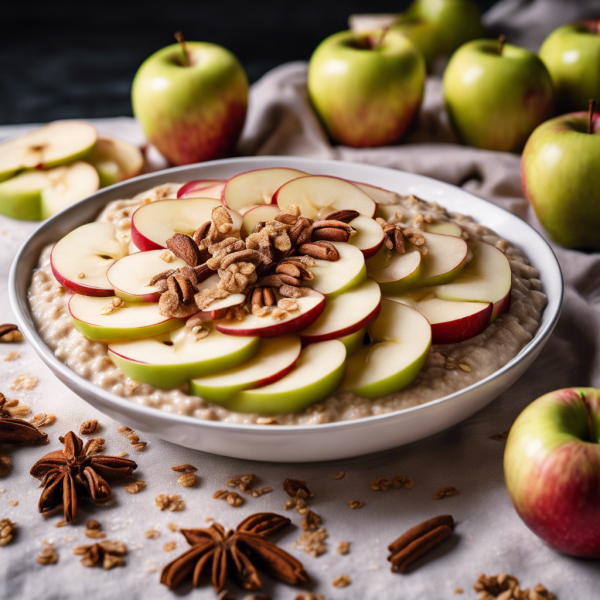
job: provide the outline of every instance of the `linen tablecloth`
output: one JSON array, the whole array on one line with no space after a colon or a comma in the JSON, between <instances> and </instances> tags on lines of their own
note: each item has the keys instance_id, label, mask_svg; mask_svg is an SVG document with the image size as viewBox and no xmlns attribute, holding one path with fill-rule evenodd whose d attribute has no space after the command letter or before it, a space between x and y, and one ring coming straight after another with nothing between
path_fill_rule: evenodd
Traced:
<instances>
[{"instance_id":1,"label":"linen tablecloth","mask_svg":"<svg viewBox=\"0 0 600 600\"><path fill-rule=\"evenodd\" d=\"M93 409L56 380L27 344L0 344L0 391L31 405L32 413L54 412L58 420L46 429L51 441L47 447L6 449L14 464L11 473L0 479L0 517L17 522L15 541L0 550L0 600L100 598L157 599L180 597L158 584L161 567L188 547L182 537L167 526L204 527L209 516L229 528L253 512L272 511L289 515L295 525L275 539L304 563L311 582L301 588L332 598L380 599L397 598L412 600L476 597L471 587L479 574L513 573L525 588L541 582L562 600L597 599L600 563L560 556L535 537L516 516L504 486L502 464L504 443L489 438L508 429L521 410L541 393L578 384L600 386L600 255L554 248L564 273L566 286L564 308L556 330L538 359L517 384L472 418L436 436L385 453L331 463L293 466L252 462L199 453L139 434L149 444L143 453L132 452L127 440L116 432L117 424ZM440 79L430 77L419 123L404 145L364 150L331 146L306 102L306 63L294 63L277 68L253 86L247 126L239 145L240 154L289 154L364 162L421 173L458 185L509 210L540 229L520 190L518 155L481 151L457 145L443 114ZM60 514L45 519L37 513L38 482L29 475L30 466L44 453L61 447L57 437L78 428L83 420L98 418L109 455L125 451L140 464L135 474L148 485L136 495L130 495L117 483L111 504L97 507L82 503L77 526L53 527L61 518ZM535 49L544 36L558 24L600 10L599 2L565 4L556 0L501 3L486 15L486 24L493 30L505 30L517 42ZM453 514L457 522L456 535L422 560L419 568L405 575L392 575L386 560L386 546L410 526L442 512ZM290 546L300 533L300 514L285 511L284 478L304 479L315 494L310 507L323 518L329 550L316 559ZM126 566L108 571L84 568L72 553L72 546L94 542L83 535L87 519L97 519L110 539L127 543ZM7 275L15 252L37 225L0 218L0 323L15 321L7 299ZM243 473L256 473L259 487L272 486L274 491L259 498L245 497L245 503L237 509L211 497L216 490L225 488L225 479ZM141 144L144 138L133 118L94 121L99 130ZM377 476L390 478L401 474L414 478L415 488L372 492L370 482ZM153 500L160 493L182 494L187 507L181 512L160 512ZM189 462L199 468L196 487L182 488L170 466ZM265 577L264 592L277 599L294 599L297 591ZM22 372L39 376L39 383L32 391L9 391L9 384ZM44 541L53 542L59 562L45 567L35 561ZM457 496L434 501L434 491L449 484L460 490ZM331 581L343 573L353 580L350 586L337 590ZM192 598L215 598L211 587L192 591ZM19 133L28 127L1 127L0 139ZM336 550L339 541L351 541L350 553L342 556ZM250 593L227 584L234 597L243 598ZM362 509L350 510L348 500L366 501ZM147 540L143 534L155 526L161 536ZM20 355L13 361L1 361L13 349ZM164 552L164 544L177 541L174 552ZM343 479L333 480L341 468L347 472ZM464 588L464 596L454 596L455 588Z\"/></svg>"}]
</instances>

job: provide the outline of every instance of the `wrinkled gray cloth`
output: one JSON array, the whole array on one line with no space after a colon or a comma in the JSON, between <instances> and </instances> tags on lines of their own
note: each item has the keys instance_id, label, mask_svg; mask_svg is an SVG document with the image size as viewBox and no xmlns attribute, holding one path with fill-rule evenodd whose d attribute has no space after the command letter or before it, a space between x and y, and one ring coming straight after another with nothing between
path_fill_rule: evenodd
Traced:
<instances>
[{"instance_id":1,"label":"wrinkled gray cloth","mask_svg":"<svg viewBox=\"0 0 600 600\"><path fill-rule=\"evenodd\" d=\"M35 390L7 394L33 405L33 413L54 412L58 421L47 429L52 441L48 448L9 449L14 466L10 476L0 479L0 519L7 517L19 524L15 542L0 549L0 600L72 600L82 597L104 599L118 596L135 600L177 598L158 583L160 567L186 548L182 536L167 529L167 522L189 527L202 526L208 516L231 528L247 514L264 510L281 512L286 497L280 486L286 476L306 480L316 495L310 506L322 517L329 535L327 553L314 559L289 546L299 533L300 515L289 512L296 528L277 537L281 545L301 558L312 580L304 588L331 598L433 600L456 597L475 598L471 587L479 574L513 573L525 588L542 582L562 600L590 600L598 597L600 563L563 557L549 549L522 524L512 507L503 483L502 458L504 444L489 437L508 429L521 410L536 397L551 390L574 385L600 385L600 254L584 254L555 247L566 281L565 305L558 326L541 355L518 383L474 417L436 436L386 453L327 464L286 466L263 464L202 454L141 435L149 444L144 454L131 453L140 465L136 475L148 484L138 495L129 495L117 484L111 505L97 508L83 503L78 527L53 528L60 515L44 519L35 511L39 490L27 470L44 452L60 448L56 437L78 427L84 419L99 418L109 454L129 450L127 441L115 432L116 424L90 407L57 381L27 345L0 345L2 356L14 348L21 355L12 362L0 362L0 390L6 392L16 374L30 372L41 378ZM307 104L305 86L306 65L298 63L276 68L253 87L248 122L238 150L244 154L287 154L357 161L417 172L455 184L508 209L540 229L521 193L518 155L481 151L457 145L443 115L439 79L430 78L418 126L402 146L363 150L331 146ZM528 2L502 2L486 15L487 26L507 32L513 40L533 48L558 24L600 9L598 2L564 4L555 0ZM410 526L439 513L452 513L458 523L454 537L420 561L420 567L405 575L391 575L385 547ZM71 553L73 545L94 542L84 536L82 523L92 517L99 520L110 539L125 541L130 551L123 569L85 569ZM36 226L0 218L0 322L13 322L6 291L8 269L17 248ZM258 499L249 498L238 510L211 498L231 475L256 472L260 486L273 486L275 491ZM96 121L99 129L141 144L142 136L133 119ZM376 476L392 477L401 474L415 478L416 488L373 493L369 483ZM199 467L199 485L188 490L178 486L170 466L187 462ZM158 493L182 493L187 506L184 512L162 513L153 504ZM34 561L44 539L54 543L60 558L56 565L42 566ZM296 591L266 578L264 592L276 599L294 599ZM459 495L439 501L433 500L434 491L447 484L457 487ZM340 574L349 574L353 584L343 589L333 588L331 581ZM343 557L335 551L340 540L351 541L351 552ZM205 599L216 597L208 586L189 597ZM161 534L157 540L144 539L143 533L156 525ZM0 128L0 139L21 132L21 128ZM365 500L361 510L349 510L348 500ZM164 543L177 540L175 553L164 553ZM228 588L239 599L248 594L231 584ZM347 472L343 480L332 479L342 467ZM454 596L455 587L465 589L464 596Z\"/></svg>"}]
</instances>

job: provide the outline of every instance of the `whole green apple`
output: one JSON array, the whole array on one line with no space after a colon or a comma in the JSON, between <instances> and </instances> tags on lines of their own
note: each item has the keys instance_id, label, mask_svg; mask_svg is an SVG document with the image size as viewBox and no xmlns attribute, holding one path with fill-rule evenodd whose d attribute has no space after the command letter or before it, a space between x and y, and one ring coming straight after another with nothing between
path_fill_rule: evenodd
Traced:
<instances>
[{"instance_id":1,"label":"whole green apple","mask_svg":"<svg viewBox=\"0 0 600 600\"><path fill-rule=\"evenodd\" d=\"M394 31L379 30L361 33L346 31L332 35L321 43L311 57L308 73L308 90L313 105L333 140L353 147L366 147L390 144L399 140L413 120L422 101L425 77L425 62L419 50L404 36Z\"/></svg>"},{"instance_id":2,"label":"whole green apple","mask_svg":"<svg viewBox=\"0 0 600 600\"><path fill-rule=\"evenodd\" d=\"M600 163L600 114L580 112L557 117L539 126L530 137L525 147L521 161L521 178L523 191L544 228L557 243L567 247L591 249L600 249L600 173L598 167Z\"/></svg>"},{"instance_id":3,"label":"whole green apple","mask_svg":"<svg viewBox=\"0 0 600 600\"><path fill-rule=\"evenodd\" d=\"M438 30L433 24L422 18L401 14L393 25L389 28L406 36L421 52L425 60L428 71L432 69L436 59L440 53L438 34Z\"/></svg>"},{"instance_id":4,"label":"whole green apple","mask_svg":"<svg viewBox=\"0 0 600 600\"><path fill-rule=\"evenodd\" d=\"M463 142L474 147L500 151L518 152L522 149L528 137L538 125L552 116L553 108L553 90L550 77L542 61L529 50L495 40L482 39L469 42L461 47L452 57L444 73L443 84L446 107L454 129Z\"/></svg>"},{"instance_id":5,"label":"whole green apple","mask_svg":"<svg viewBox=\"0 0 600 600\"><path fill-rule=\"evenodd\" d=\"M554 549L575 556L600 557L600 390L591 388L559 390L545 395L531 403L517 418L510 431L504 455L504 466L506 485L516 510L527 526Z\"/></svg>"},{"instance_id":6,"label":"whole green apple","mask_svg":"<svg viewBox=\"0 0 600 600\"><path fill-rule=\"evenodd\" d=\"M190 42L168 46L160 50L151 56L141 65L133 81L132 92L133 111L149 141L172 163L178 165L192 163L224 157L231 151L237 140L244 124L247 108L248 82L243 68L232 53L217 45L201 42Z\"/></svg>"},{"instance_id":7,"label":"whole green apple","mask_svg":"<svg viewBox=\"0 0 600 600\"><path fill-rule=\"evenodd\" d=\"M459 47L467 42L483 35L480 12L476 4L471 0L415 0L407 11L407 15L421 20L431 25L436 32L437 55L450 55ZM421 47L419 43L415 42L417 46Z\"/></svg>"},{"instance_id":8,"label":"whole green apple","mask_svg":"<svg viewBox=\"0 0 600 600\"><path fill-rule=\"evenodd\" d=\"M590 98L600 99L600 20L589 20L560 27L551 33L544 42L539 52L539 56L545 64L551 76L556 92L557 105L561 113L584 110Z\"/></svg>"}]
</instances>

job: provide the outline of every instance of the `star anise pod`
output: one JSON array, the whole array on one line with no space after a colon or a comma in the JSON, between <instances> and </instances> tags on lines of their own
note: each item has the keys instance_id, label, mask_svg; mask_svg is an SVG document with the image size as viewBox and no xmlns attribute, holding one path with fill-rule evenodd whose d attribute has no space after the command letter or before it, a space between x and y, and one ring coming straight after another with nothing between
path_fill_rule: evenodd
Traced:
<instances>
[{"instance_id":1,"label":"star anise pod","mask_svg":"<svg viewBox=\"0 0 600 600\"><path fill-rule=\"evenodd\" d=\"M265 538L291 522L288 518L272 513L258 513L248 517L241 522L234 531L227 531L219 524L215 523L205 529L180 529L191 548L163 568L160 582L174 590L189 575L193 573L193 585L198 588L202 582L203 575L210 573L213 587L218 594L224 587L226 580L230 576L246 590L259 590L262 584L258 571L260 570L288 584L295 585L307 581L308 577L301 562Z\"/></svg>"},{"instance_id":2,"label":"star anise pod","mask_svg":"<svg viewBox=\"0 0 600 600\"><path fill-rule=\"evenodd\" d=\"M12 417L10 413L6 408L7 398L0 392L0 443L11 444L44 444L48 442L47 434L43 433L32 424L24 420Z\"/></svg>"},{"instance_id":3,"label":"star anise pod","mask_svg":"<svg viewBox=\"0 0 600 600\"><path fill-rule=\"evenodd\" d=\"M82 440L72 431L64 435L64 450L50 452L34 464L30 472L32 476L42 480L40 485L43 489L38 505L40 513L48 512L62 503L66 521L75 522L78 508L78 498L87 496L99 504L108 501L111 496L111 490L104 478L119 478L128 476L137 468L137 464L131 460L119 457L100 455L92 455L84 449Z\"/></svg>"}]
</instances>

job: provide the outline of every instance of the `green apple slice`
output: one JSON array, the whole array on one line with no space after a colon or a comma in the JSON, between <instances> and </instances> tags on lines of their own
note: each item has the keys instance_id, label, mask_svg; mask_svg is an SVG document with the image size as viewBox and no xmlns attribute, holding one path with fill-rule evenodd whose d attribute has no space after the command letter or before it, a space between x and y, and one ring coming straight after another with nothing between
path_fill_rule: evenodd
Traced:
<instances>
[{"instance_id":1,"label":"green apple slice","mask_svg":"<svg viewBox=\"0 0 600 600\"><path fill-rule=\"evenodd\" d=\"M454 236L423 232L426 242L427 253L423 259L423 267L420 281L418 282L419 286L428 286L439 285L453 280L465 266L468 252L468 247L466 243L463 239Z\"/></svg>"},{"instance_id":2,"label":"green apple slice","mask_svg":"<svg viewBox=\"0 0 600 600\"><path fill-rule=\"evenodd\" d=\"M214 208L222 206L220 200L204 198L183 198L156 201L145 205L136 210L132 217L131 226L131 233L134 244L143 251L166 248L166 241L177 232L186 234L191 236L199 226L211 220L211 215ZM242 216L235 211L227 209L233 220L232 236L238 235L242 224Z\"/></svg>"},{"instance_id":3,"label":"green apple slice","mask_svg":"<svg viewBox=\"0 0 600 600\"><path fill-rule=\"evenodd\" d=\"M47 169L78 160L87 154L93 147L96 142L97 136L96 129L90 124L78 121L57 121L18 137L6 141L0 144L0 181L23 169Z\"/></svg>"},{"instance_id":4,"label":"green apple slice","mask_svg":"<svg viewBox=\"0 0 600 600\"><path fill-rule=\"evenodd\" d=\"M339 242L332 242L341 257L338 261L330 261L315 259L315 266L306 267L314 274L314 279L305 284L323 294L331 296L339 294L365 281L366 277L366 269L364 257L361 251L351 244Z\"/></svg>"},{"instance_id":5,"label":"green apple slice","mask_svg":"<svg viewBox=\"0 0 600 600\"><path fill-rule=\"evenodd\" d=\"M173 389L192 379L209 375L232 368L253 358L259 347L259 338L255 337L227 336L213 329L209 322L202 325L210 330L208 336L198 340L191 332L190 328L185 327L158 336L137 340L122 340L109 344L109 355L125 375L136 381L149 384L162 389Z\"/></svg>"},{"instance_id":6,"label":"green apple slice","mask_svg":"<svg viewBox=\"0 0 600 600\"><path fill-rule=\"evenodd\" d=\"M210 402L221 404L225 402L241 390L266 386L277 381L289 373L294 367L300 355L301 349L300 337L295 336L281 336L281 337L262 340L256 354L248 361L240 365L214 375L193 379L190 383L190 393L201 397Z\"/></svg>"},{"instance_id":7,"label":"green apple slice","mask_svg":"<svg viewBox=\"0 0 600 600\"><path fill-rule=\"evenodd\" d=\"M361 215L353 219L349 224L356 230L356 234L349 238L348 242L361 250L366 260L375 256L381 248L384 241L384 235L382 227L372 218Z\"/></svg>"},{"instance_id":8,"label":"green apple slice","mask_svg":"<svg viewBox=\"0 0 600 600\"><path fill-rule=\"evenodd\" d=\"M471 241L470 246L473 253L473 259L452 282L441 285L432 290L438 298L446 300L477 302L491 302L493 306L492 321L509 308L512 277L509 261L503 253L493 246L484 242Z\"/></svg>"},{"instance_id":9,"label":"green apple slice","mask_svg":"<svg viewBox=\"0 0 600 600\"><path fill-rule=\"evenodd\" d=\"M78 330L91 340L139 339L167 332L182 326L185 321L162 316L157 303L135 302L125 302L119 307L107 313L106 308L112 304L113 299L118 300L118 298L85 296L76 294L71 297L69 304L69 310L75 326Z\"/></svg>"},{"instance_id":10,"label":"green apple slice","mask_svg":"<svg viewBox=\"0 0 600 600\"><path fill-rule=\"evenodd\" d=\"M273 199L281 209L293 204L299 205L302 215L312 219L324 216L332 212L343 209L353 209L366 216L373 217L375 213L376 205L369 195L355 185L345 180L329 176L306 176L290 181L277 190Z\"/></svg>"},{"instance_id":11,"label":"green apple slice","mask_svg":"<svg viewBox=\"0 0 600 600\"><path fill-rule=\"evenodd\" d=\"M366 259L365 262L367 270L369 274L373 271L385 268L390 264L392 255L392 251L384 245L383 245L374 256Z\"/></svg>"},{"instance_id":12,"label":"green apple slice","mask_svg":"<svg viewBox=\"0 0 600 600\"><path fill-rule=\"evenodd\" d=\"M168 270L184 267L187 263L176 256L171 262L167 263L161 258L165 250L152 250L145 252L136 252L123 257L112 264L106 272L106 276L116 295L129 302L159 302L161 292L154 286L148 284L155 275Z\"/></svg>"},{"instance_id":13,"label":"green apple slice","mask_svg":"<svg viewBox=\"0 0 600 600\"><path fill-rule=\"evenodd\" d=\"M81 226L73 230L56 243L51 252L50 261L53 274L59 283L72 292L79 294L93 296L113 296L114 292L113 288L107 277L107 271L112 264L128 254L128 244L117 238L115 229L112 224L104 222L93 222Z\"/></svg>"},{"instance_id":14,"label":"green apple slice","mask_svg":"<svg viewBox=\"0 0 600 600\"><path fill-rule=\"evenodd\" d=\"M41 199L41 191L50 184L49 178L47 172L43 171L27 171L0 183L0 213L11 218L23 220L42 220Z\"/></svg>"},{"instance_id":15,"label":"green apple slice","mask_svg":"<svg viewBox=\"0 0 600 600\"><path fill-rule=\"evenodd\" d=\"M414 285L422 279L423 262L421 253L417 249L408 251L403 254L392 252L389 264L383 268L369 272L369 276L379 283L383 292L388 293L396 293L407 289Z\"/></svg>"},{"instance_id":16,"label":"green apple slice","mask_svg":"<svg viewBox=\"0 0 600 600\"><path fill-rule=\"evenodd\" d=\"M397 392L410 384L415 378L426 361L431 344L431 327L426 318L413 308L384 298L379 318L367 328L372 343L359 350L347 360L346 376L343 383L343 388L363 397L374 398Z\"/></svg>"},{"instance_id":17,"label":"green apple slice","mask_svg":"<svg viewBox=\"0 0 600 600\"><path fill-rule=\"evenodd\" d=\"M355 332L342 337L337 339L343 343L346 348L347 356L354 354L358 349L362 348L365 336L367 330L366 327Z\"/></svg>"},{"instance_id":18,"label":"green apple slice","mask_svg":"<svg viewBox=\"0 0 600 600\"><path fill-rule=\"evenodd\" d=\"M86 161L90 163L97 171L100 179L100 186L105 187L136 176L142 172L144 160L141 150L135 146L117 138L109 136L99 136L96 145L86 157Z\"/></svg>"},{"instance_id":19,"label":"green apple slice","mask_svg":"<svg viewBox=\"0 0 600 600\"><path fill-rule=\"evenodd\" d=\"M81 160L70 165L53 169L47 172L49 183L41 192L41 204L42 218L46 219L96 192L101 184L97 171L89 164Z\"/></svg>"},{"instance_id":20,"label":"green apple slice","mask_svg":"<svg viewBox=\"0 0 600 600\"><path fill-rule=\"evenodd\" d=\"M457 224L453 222L447 221L449 222L442 221L435 223L425 223L424 228L426 232L448 235L458 237L462 237L462 228Z\"/></svg>"},{"instance_id":21,"label":"green apple slice","mask_svg":"<svg viewBox=\"0 0 600 600\"><path fill-rule=\"evenodd\" d=\"M337 339L310 345L303 349L293 370L275 383L262 387L238 392L224 404L230 410L237 412L249 412L265 414L297 412L316 402L326 398L335 391L343 377L345 368L346 350L344 344Z\"/></svg>"}]
</instances>

